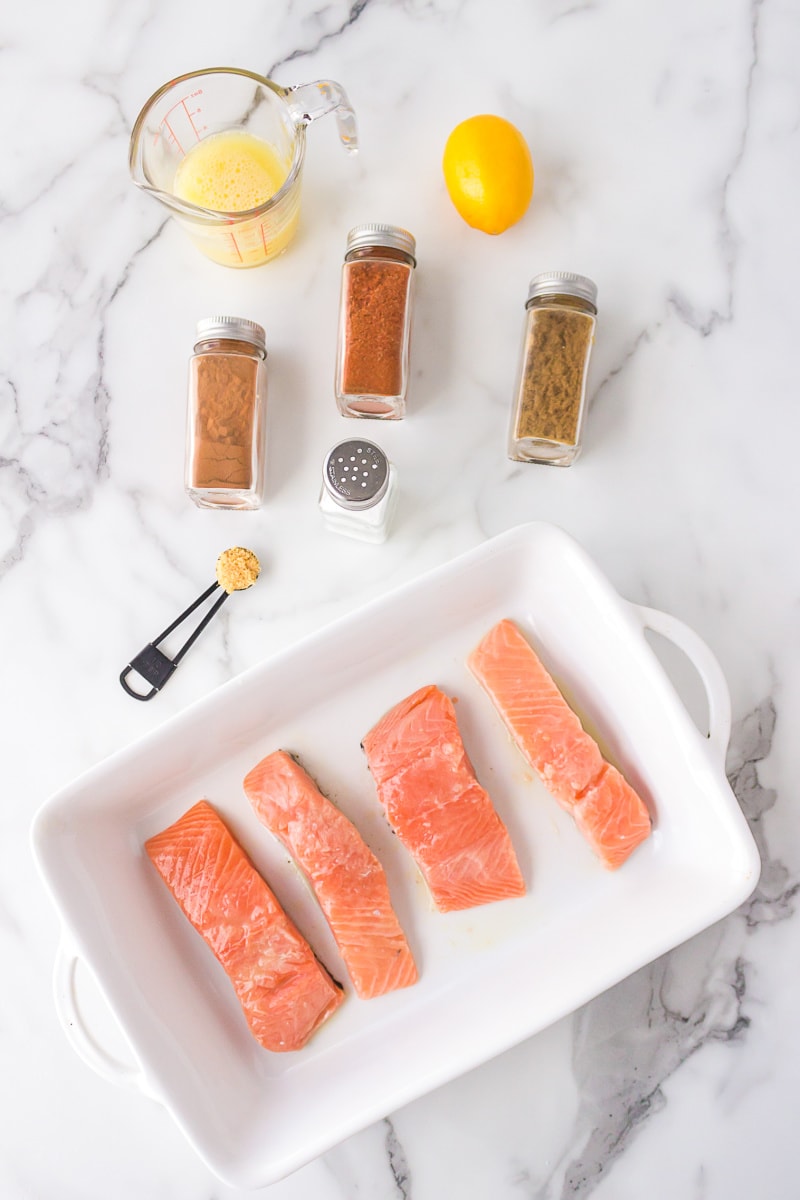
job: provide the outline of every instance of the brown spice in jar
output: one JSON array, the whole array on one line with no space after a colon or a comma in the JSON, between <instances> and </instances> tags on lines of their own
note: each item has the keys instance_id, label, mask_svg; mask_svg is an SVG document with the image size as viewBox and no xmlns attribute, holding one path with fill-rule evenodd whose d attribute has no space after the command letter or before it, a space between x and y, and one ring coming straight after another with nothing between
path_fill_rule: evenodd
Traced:
<instances>
[{"instance_id":1,"label":"brown spice in jar","mask_svg":"<svg viewBox=\"0 0 800 1200\"><path fill-rule=\"evenodd\" d=\"M529 308L518 411L514 435L516 439L534 439L551 441L571 446L577 441L585 384L585 373L593 338L594 318L590 313L559 306Z\"/></svg>"},{"instance_id":2,"label":"brown spice in jar","mask_svg":"<svg viewBox=\"0 0 800 1200\"><path fill-rule=\"evenodd\" d=\"M344 307L344 330L341 390L346 396L363 394L390 397L401 394L403 387L403 348L411 267L403 262L371 259L346 263L343 303Z\"/></svg>"},{"instance_id":3,"label":"brown spice in jar","mask_svg":"<svg viewBox=\"0 0 800 1200\"><path fill-rule=\"evenodd\" d=\"M246 354L221 352L200 354L194 360L196 406L194 446L191 483L197 489L227 489L246 490L252 486L252 443L256 403L258 363Z\"/></svg>"}]
</instances>

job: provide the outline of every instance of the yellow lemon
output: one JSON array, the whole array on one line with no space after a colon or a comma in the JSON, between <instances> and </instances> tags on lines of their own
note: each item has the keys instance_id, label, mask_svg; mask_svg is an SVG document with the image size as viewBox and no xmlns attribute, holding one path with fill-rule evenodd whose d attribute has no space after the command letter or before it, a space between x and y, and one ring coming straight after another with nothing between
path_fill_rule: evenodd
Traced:
<instances>
[{"instance_id":1,"label":"yellow lemon","mask_svg":"<svg viewBox=\"0 0 800 1200\"><path fill-rule=\"evenodd\" d=\"M494 235L501 233L520 220L527 210L533 193L534 171L529 149L522 135L515 126L503 118L493 115L478 115L465 120L455 127L449 136L444 150L443 169L447 190L457 211L470 226Z\"/></svg>"}]
</instances>

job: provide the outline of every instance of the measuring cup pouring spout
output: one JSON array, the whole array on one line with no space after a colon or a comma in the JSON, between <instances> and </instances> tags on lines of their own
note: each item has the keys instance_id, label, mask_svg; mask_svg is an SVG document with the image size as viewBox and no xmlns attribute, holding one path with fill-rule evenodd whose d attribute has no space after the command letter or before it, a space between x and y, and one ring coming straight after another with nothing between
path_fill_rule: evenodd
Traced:
<instances>
[{"instance_id":1,"label":"measuring cup pouring spout","mask_svg":"<svg viewBox=\"0 0 800 1200\"><path fill-rule=\"evenodd\" d=\"M134 183L167 207L206 255L221 264L237 267L257 266L282 252L291 240L298 224L306 126L328 113L336 116L340 140L350 154L358 149L355 115L343 88L333 80L320 80L288 89L254 73L236 68L212 68L179 76L157 90L140 111L132 131L129 156L130 173ZM257 168L269 181L269 187L255 194L259 202L250 208L239 202L229 203L224 189L208 196L183 186L191 172L209 178L209 171L197 172L198 157L181 165L195 153L211 159L224 151L229 152L234 145L241 154L249 148ZM202 144L214 136L214 146Z\"/></svg>"}]
</instances>

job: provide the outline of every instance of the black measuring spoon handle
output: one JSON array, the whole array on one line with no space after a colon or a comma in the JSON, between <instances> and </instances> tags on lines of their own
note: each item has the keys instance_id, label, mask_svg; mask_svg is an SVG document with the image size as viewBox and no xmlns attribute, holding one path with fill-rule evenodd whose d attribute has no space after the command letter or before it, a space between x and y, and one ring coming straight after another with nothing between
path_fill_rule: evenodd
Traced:
<instances>
[{"instance_id":1,"label":"black measuring spoon handle","mask_svg":"<svg viewBox=\"0 0 800 1200\"><path fill-rule=\"evenodd\" d=\"M177 666L180 661L227 599L230 593L223 591L223 593L215 603L174 657L172 661L174 666Z\"/></svg>"},{"instance_id":2,"label":"black measuring spoon handle","mask_svg":"<svg viewBox=\"0 0 800 1200\"><path fill-rule=\"evenodd\" d=\"M178 665L161 652L154 643L150 643L136 655L122 672L119 678L123 689L132 697L138 700L145 701L152 699L168 680ZM133 670L152 686L149 692L143 693L134 690L126 680Z\"/></svg>"},{"instance_id":3,"label":"black measuring spoon handle","mask_svg":"<svg viewBox=\"0 0 800 1200\"><path fill-rule=\"evenodd\" d=\"M148 701L156 695L171 677L181 660L227 599L230 593L224 591L173 658L169 657L158 648L160 643L181 624L201 604L221 585L215 582L172 622L153 642L149 643L137 654L120 674L120 683L128 695L140 701ZM127 681L131 672L137 672L150 686L150 690L144 693L134 690Z\"/></svg>"}]
</instances>

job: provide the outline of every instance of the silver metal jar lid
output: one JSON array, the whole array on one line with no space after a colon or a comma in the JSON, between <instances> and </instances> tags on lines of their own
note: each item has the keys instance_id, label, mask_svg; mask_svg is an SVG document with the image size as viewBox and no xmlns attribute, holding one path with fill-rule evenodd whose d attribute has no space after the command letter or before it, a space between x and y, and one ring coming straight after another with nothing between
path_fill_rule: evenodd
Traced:
<instances>
[{"instance_id":1,"label":"silver metal jar lid","mask_svg":"<svg viewBox=\"0 0 800 1200\"><path fill-rule=\"evenodd\" d=\"M546 272L536 276L530 281L528 295L528 302L541 296L557 294L574 296L585 300L596 307L597 301L597 286L590 278L570 272Z\"/></svg>"},{"instance_id":2,"label":"silver metal jar lid","mask_svg":"<svg viewBox=\"0 0 800 1200\"><path fill-rule=\"evenodd\" d=\"M349 439L334 446L327 455L323 467L323 481L327 493L340 507L349 511L364 511L376 505L386 493L389 482L389 464L385 454L377 445L363 439Z\"/></svg>"},{"instance_id":3,"label":"silver metal jar lid","mask_svg":"<svg viewBox=\"0 0 800 1200\"><path fill-rule=\"evenodd\" d=\"M266 345L265 332L262 326L248 319L229 316L215 316L199 320L197 326L197 335L198 341L218 338L240 340L250 343L266 357Z\"/></svg>"},{"instance_id":4,"label":"silver metal jar lid","mask_svg":"<svg viewBox=\"0 0 800 1200\"><path fill-rule=\"evenodd\" d=\"M397 249L409 255L415 262L416 244L414 236L403 228L387 224L362 224L351 229L347 238L346 255L355 250L373 247L385 247Z\"/></svg>"}]
</instances>

